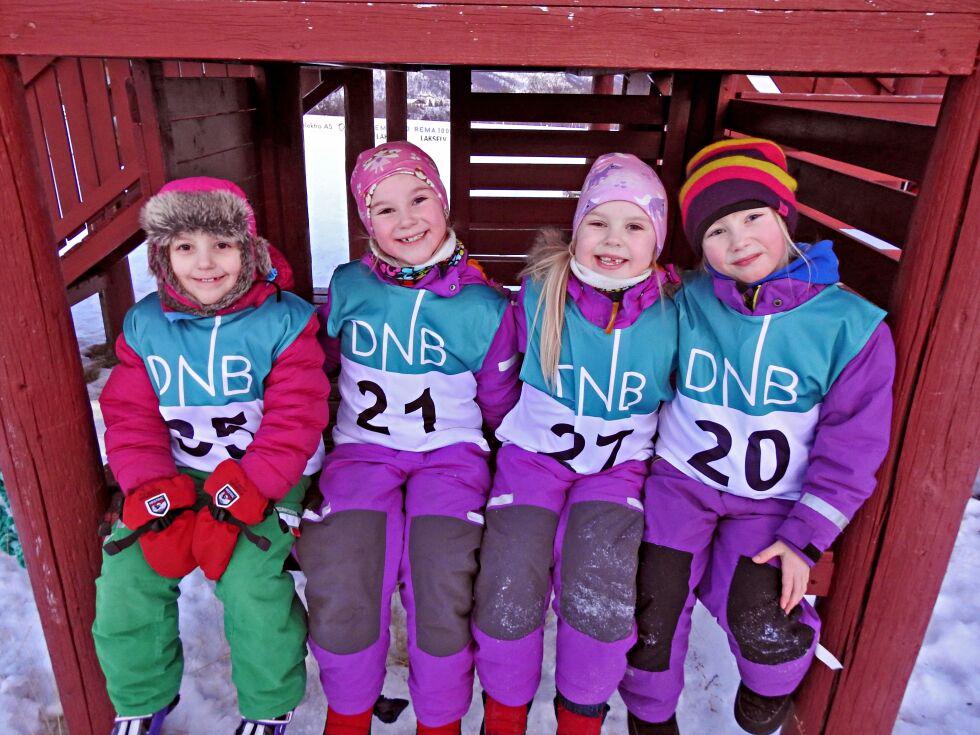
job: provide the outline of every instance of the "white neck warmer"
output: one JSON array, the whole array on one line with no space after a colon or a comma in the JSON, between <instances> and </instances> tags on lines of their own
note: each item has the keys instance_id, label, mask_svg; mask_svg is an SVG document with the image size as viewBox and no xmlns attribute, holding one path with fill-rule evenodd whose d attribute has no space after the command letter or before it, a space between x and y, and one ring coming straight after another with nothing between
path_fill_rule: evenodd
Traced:
<instances>
[{"instance_id":1,"label":"white neck warmer","mask_svg":"<svg viewBox=\"0 0 980 735\"><path fill-rule=\"evenodd\" d=\"M648 268L638 275L631 278L622 279L610 277L592 270L582 265L573 257L570 262L571 270L578 279L584 283L600 290L611 291L623 290L640 283L647 279L652 274L652 268Z\"/></svg>"},{"instance_id":2,"label":"white neck warmer","mask_svg":"<svg viewBox=\"0 0 980 735\"><path fill-rule=\"evenodd\" d=\"M370 239L369 244L372 254L380 260L388 264L398 268L411 268L414 270L420 270L448 259L454 252L457 244L457 240L455 234L452 230L448 230L447 238L439 248L438 247L429 260L421 264L415 265L409 265L399 261L384 252L377 244L373 238Z\"/></svg>"}]
</instances>

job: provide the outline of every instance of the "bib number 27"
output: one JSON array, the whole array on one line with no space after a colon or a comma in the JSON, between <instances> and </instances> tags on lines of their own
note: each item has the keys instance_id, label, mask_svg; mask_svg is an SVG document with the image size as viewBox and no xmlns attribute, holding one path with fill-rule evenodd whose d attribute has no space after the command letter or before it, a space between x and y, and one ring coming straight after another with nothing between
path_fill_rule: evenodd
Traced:
<instances>
[{"instance_id":1,"label":"bib number 27","mask_svg":"<svg viewBox=\"0 0 980 735\"><path fill-rule=\"evenodd\" d=\"M777 430L760 430L749 435L746 450L744 465L745 480L749 487L756 492L765 492L777 485L787 472L790 459L790 445L785 435ZM728 487L731 478L710 464L722 459L731 453L733 446L733 438L727 428L720 424L706 420L697 420L696 425L704 431L713 435L717 446L696 453L688 459L688 463L699 472L724 487ZM764 444L770 444L775 454L775 466L770 478L762 479L762 462L763 448Z\"/></svg>"}]
</instances>

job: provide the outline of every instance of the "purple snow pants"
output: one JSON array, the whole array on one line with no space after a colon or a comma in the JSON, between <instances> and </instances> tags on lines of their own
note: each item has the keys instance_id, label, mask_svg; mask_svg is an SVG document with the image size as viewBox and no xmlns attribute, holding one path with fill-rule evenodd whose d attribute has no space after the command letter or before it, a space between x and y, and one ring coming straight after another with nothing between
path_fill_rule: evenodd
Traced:
<instances>
[{"instance_id":1,"label":"purple snow pants","mask_svg":"<svg viewBox=\"0 0 980 735\"><path fill-rule=\"evenodd\" d=\"M799 685L811 662L819 639L820 619L805 599L787 616L779 607L781 577L777 559L765 566L753 563L751 557L776 541L776 532L793 505L790 501L775 499L754 500L719 491L685 476L664 460L655 460L644 488L646 527L640 553L637 614L639 641L629 654L629 666L619 690L631 713L648 723L666 720L674 713L684 684L684 668L695 598L700 599L726 633L743 682L759 694L774 696L790 693Z\"/></svg>"},{"instance_id":2,"label":"purple snow pants","mask_svg":"<svg viewBox=\"0 0 980 735\"><path fill-rule=\"evenodd\" d=\"M474 648L469 627L473 586L483 528L482 512L490 482L486 453L474 444L459 444L426 452L399 451L377 446L346 444L338 446L326 460L320 482L324 498L321 522L304 520L297 553L307 578L306 595L309 610L310 646L319 664L321 681L330 707L343 714L356 714L371 709L382 690L389 642L390 600L397 583L402 583L401 598L406 611L410 693L418 720L429 726L440 726L460 719L468 709L472 694Z\"/></svg>"},{"instance_id":3,"label":"purple snow pants","mask_svg":"<svg viewBox=\"0 0 980 735\"><path fill-rule=\"evenodd\" d=\"M594 475L580 475L550 457L507 444L501 449L487 513L487 527L481 552L481 569L477 580L473 632L477 643L476 666L483 687L493 699L510 706L521 706L533 700L541 678L544 617L554 588L554 609L558 618L555 674L557 691L573 703L592 706L606 702L625 673L626 653L636 641L635 612L637 553L642 535L643 518L640 497L647 462L629 461Z\"/></svg>"}]
</instances>

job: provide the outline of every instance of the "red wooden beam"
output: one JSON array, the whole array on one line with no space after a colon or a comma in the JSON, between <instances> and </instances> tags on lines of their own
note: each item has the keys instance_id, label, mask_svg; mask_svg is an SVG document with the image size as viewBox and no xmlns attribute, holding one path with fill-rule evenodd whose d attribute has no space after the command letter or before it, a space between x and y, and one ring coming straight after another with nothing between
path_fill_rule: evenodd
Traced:
<instances>
[{"instance_id":1,"label":"red wooden beam","mask_svg":"<svg viewBox=\"0 0 980 735\"><path fill-rule=\"evenodd\" d=\"M408 134L407 85L407 73L402 71L388 71L385 75L385 100L387 141L407 140Z\"/></svg>"},{"instance_id":2,"label":"red wooden beam","mask_svg":"<svg viewBox=\"0 0 980 735\"><path fill-rule=\"evenodd\" d=\"M78 346L73 329L39 177L20 76L13 58L0 60L0 181L0 220L5 224L0 244L0 343L4 355L0 363L0 462L16 521L69 731L81 734L107 732L113 717L90 634L94 613L95 579L102 561L95 529L106 499L92 416L82 376Z\"/></svg>"},{"instance_id":3,"label":"red wooden beam","mask_svg":"<svg viewBox=\"0 0 980 735\"><path fill-rule=\"evenodd\" d=\"M720 13L718 2L584 2L552 7L521 4L321 2L218 0L191 3L184 0L93 0L84 4L59 0L6 0L0 8L0 54L47 54L171 59L178 58L448 64L540 67L741 70L879 75L969 74L975 66L980 16L975 0L965 3L966 12L936 12L926 0L888 3L890 11L855 0L824 1L825 10L811 10L799 4L790 12L789 4L760 0L749 9L737 3ZM816 37L820 43L759 43L760 38L778 39Z\"/></svg>"},{"instance_id":4,"label":"red wooden beam","mask_svg":"<svg viewBox=\"0 0 980 735\"><path fill-rule=\"evenodd\" d=\"M265 196L267 218L270 213L270 206L274 206L279 213L276 219L280 224L278 239L273 244L281 250L292 267L295 284L293 290L305 299L312 299L312 275L303 134L303 117L299 66L290 64L275 63L264 65L265 75L259 82L259 97L260 145L262 165L262 185Z\"/></svg>"},{"instance_id":5,"label":"red wooden beam","mask_svg":"<svg viewBox=\"0 0 980 735\"><path fill-rule=\"evenodd\" d=\"M797 725L786 732L849 735L859 721L862 735L884 735L891 732L944 575L980 459L980 442L975 428L980 418L980 388L974 367L980 363L980 288L980 189L976 186L980 140L980 74L951 81L941 113L935 144L910 226L909 242L916 244L904 253L893 297L893 323L898 354L892 448L879 474L878 489L853 522L838 548L834 590L824 611L824 642L846 665L839 676L820 666L811 672L797 701Z\"/></svg>"}]
</instances>

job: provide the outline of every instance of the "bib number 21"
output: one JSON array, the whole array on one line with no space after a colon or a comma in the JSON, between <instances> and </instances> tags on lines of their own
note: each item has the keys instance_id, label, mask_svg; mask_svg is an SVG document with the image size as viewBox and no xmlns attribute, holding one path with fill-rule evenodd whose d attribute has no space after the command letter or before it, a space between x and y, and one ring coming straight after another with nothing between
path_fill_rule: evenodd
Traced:
<instances>
[{"instance_id":1,"label":"bib number 21","mask_svg":"<svg viewBox=\"0 0 980 735\"><path fill-rule=\"evenodd\" d=\"M785 435L777 430L760 430L749 435L747 444L744 464L745 480L749 487L756 492L766 492L778 484L786 474L790 459L790 445ZM716 446L693 455L688 461L693 468L713 481L725 487L729 486L730 477L711 465L711 463L723 459L731 453L733 446L733 438L727 428L720 424L706 420L697 420L696 424L700 429L715 436ZM765 441L771 444L775 455L775 467L770 478L762 479L762 452Z\"/></svg>"}]
</instances>

